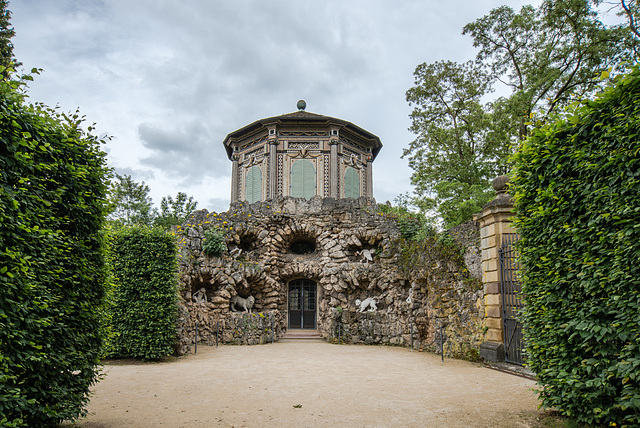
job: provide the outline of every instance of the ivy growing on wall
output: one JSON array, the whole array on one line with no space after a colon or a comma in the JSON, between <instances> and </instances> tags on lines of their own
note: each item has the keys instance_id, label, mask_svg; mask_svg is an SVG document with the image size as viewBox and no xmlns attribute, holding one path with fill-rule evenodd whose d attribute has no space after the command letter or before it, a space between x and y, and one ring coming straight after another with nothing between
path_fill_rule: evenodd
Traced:
<instances>
[{"instance_id":1,"label":"ivy growing on wall","mask_svg":"<svg viewBox=\"0 0 640 428\"><path fill-rule=\"evenodd\" d=\"M412 212L401 206L393 206L386 204L380 204L378 207L378 212L393 220L397 223L400 232L403 239L407 241L419 241L432 236L436 236L436 231L432 223L423 214Z\"/></svg>"},{"instance_id":2,"label":"ivy growing on wall","mask_svg":"<svg viewBox=\"0 0 640 428\"><path fill-rule=\"evenodd\" d=\"M145 359L159 359L172 353L176 337L177 297L177 252L173 238L159 229L150 229L143 227L131 227L115 230L110 239L109 252L109 261L112 272L114 285L110 306L112 334L108 356L126 356Z\"/></svg>"},{"instance_id":3,"label":"ivy growing on wall","mask_svg":"<svg viewBox=\"0 0 640 428\"><path fill-rule=\"evenodd\" d=\"M520 251L525 270L522 276L526 312L524 318L529 366L538 375L542 405L555 408L582 423L637 426L640 422L640 69L634 68L628 75L621 77L598 98L578 104L555 122L534 129L517 153L512 188L516 200L517 226L521 234Z\"/></svg>"},{"instance_id":4,"label":"ivy growing on wall","mask_svg":"<svg viewBox=\"0 0 640 428\"><path fill-rule=\"evenodd\" d=\"M32 427L53 426L64 419L73 420L84 413L83 407L88 401L89 387L97 381L98 357L101 344L99 316L104 294L103 240L99 232L103 223L106 186L104 154L100 148L101 141L82 130L82 119L78 113L67 114L39 105L27 105L19 81L0 80L0 427L28 426Z\"/></svg>"}]
</instances>

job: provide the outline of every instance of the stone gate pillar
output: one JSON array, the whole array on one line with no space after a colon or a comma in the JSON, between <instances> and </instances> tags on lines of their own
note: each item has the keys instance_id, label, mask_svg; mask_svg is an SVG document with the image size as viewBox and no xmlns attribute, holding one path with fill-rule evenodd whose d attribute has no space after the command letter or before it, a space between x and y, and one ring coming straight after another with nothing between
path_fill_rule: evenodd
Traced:
<instances>
[{"instance_id":1,"label":"stone gate pillar","mask_svg":"<svg viewBox=\"0 0 640 428\"><path fill-rule=\"evenodd\" d=\"M500 281L501 281L499 254L503 236L514 232L511 222L514 215L512 196L505 192L508 182L508 176L499 176L492 183L497 195L495 199L484 206L480 213L474 215L474 220L479 222L481 242L482 265L485 306L485 325L488 329L485 336L485 341L480 347L480 356L490 361L504 361L503 316Z\"/></svg>"}]
</instances>

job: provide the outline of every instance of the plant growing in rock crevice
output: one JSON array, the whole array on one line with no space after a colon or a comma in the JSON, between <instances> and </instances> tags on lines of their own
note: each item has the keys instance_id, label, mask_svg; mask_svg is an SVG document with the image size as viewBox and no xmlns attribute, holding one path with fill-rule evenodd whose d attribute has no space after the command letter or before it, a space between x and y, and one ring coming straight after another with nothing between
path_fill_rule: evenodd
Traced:
<instances>
[{"instance_id":1,"label":"plant growing in rock crevice","mask_svg":"<svg viewBox=\"0 0 640 428\"><path fill-rule=\"evenodd\" d=\"M211 257L218 257L222 256L227 249L225 241L223 234L216 230L209 230L204 233L204 237L202 245L203 252L207 255Z\"/></svg>"}]
</instances>

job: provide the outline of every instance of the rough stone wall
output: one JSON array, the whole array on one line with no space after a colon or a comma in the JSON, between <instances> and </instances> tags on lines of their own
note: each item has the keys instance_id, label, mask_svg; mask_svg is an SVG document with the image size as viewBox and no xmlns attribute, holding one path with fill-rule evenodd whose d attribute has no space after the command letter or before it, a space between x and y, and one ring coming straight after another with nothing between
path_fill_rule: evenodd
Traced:
<instances>
[{"instance_id":1,"label":"rough stone wall","mask_svg":"<svg viewBox=\"0 0 640 428\"><path fill-rule=\"evenodd\" d=\"M180 351L184 353L193 341L197 318L200 341L214 343L217 330L223 343L266 343L271 336L279 337L287 328L288 282L297 279L307 279L317 283L317 329L327 339L336 341L336 327L340 322L343 340L353 343L409 344L413 325L415 346L434 348L435 328L441 324L447 327L449 355L463 355L470 349L478 349L482 333L482 293L472 272L465 265L461 251L455 245L448 257L435 239L413 248L403 246L395 220L377 212L375 201L366 198L337 200L317 197L308 200L287 197L251 204L235 203L224 213L209 213L205 210L195 212L183 226L175 230L180 248L181 315L179 325ZM242 297L254 296L253 312L273 322L273 328L263 325L253 333L238 333L237 313L230 311L229 299L236 294ZM218 258L205 256L202 251L203 234L212 227L226 232L228 253ZM355 301L376 297L377 312L360 312ZM207 303L195 303L192 295L204 288ZM464 254L476 251L467 238L457 238L468 246ZM460 236L474 236L468 230Z\"/></svg>"}]
</instances>

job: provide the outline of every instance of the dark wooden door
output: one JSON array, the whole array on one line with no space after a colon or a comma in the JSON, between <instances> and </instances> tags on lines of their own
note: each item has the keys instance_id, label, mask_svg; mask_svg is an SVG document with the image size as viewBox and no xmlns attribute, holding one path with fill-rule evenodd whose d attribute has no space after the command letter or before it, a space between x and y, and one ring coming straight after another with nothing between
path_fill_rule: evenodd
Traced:
<instances>
[{"instance_id":1,"label":"dark wooden door","mask_svg":"<svg viewBox=\"0 0 640 428\"><path fill-rule=\"evenodd\" d=\"M288 327L291 329L316 329L316 282L305 279L300 279L289 282Z\"/></svg>"}]
</instances>

